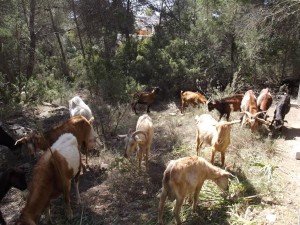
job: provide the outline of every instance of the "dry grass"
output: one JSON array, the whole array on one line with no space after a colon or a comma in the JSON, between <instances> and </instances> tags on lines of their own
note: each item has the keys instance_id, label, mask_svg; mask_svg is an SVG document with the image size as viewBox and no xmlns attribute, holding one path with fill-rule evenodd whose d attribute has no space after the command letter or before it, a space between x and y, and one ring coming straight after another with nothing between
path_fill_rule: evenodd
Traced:
<instances>
[{"instance_id":1,"label":"dry grass","mask_svg":"<svg viewBox=\"0 0 300 225\"><path fill-rule=\"evenodd\" d=\"M194 116L207 112L205 107L187 109L185 115L181 115L175 104L171 104L166 111L158 108L150 114L155 125L155 134L154 141L150 156L149 170L145 171L144 164L141 170L138 170L137 162L133 156L128 160L123 158L124 145L123 140L116 139L116 134L126 134L129 128L134 129L138 117L127 108L116 109L118 108L99 109L99 112L106 113L101 120L96 122L97 130L109 132L105 134L101 134L101 138L104 142L104 147L98 152L93 152L89 162L91 169L80 176L80 191L84 202L82 206L76 204L73 196L72 207L76 216L71 222L66 219L62 197L53 201L52 216L54 224L80 224L91 225L95 224L130 225L152 225L157 224L157 210L163 172L168 161L181 157L195 154L195 125ZM272 206L281 203L277 196L285 186L280 181L276 165L278 151L277 140L270 140L259 134L252 134L249 129L241 128L238 124L233 126L231 144L226 155L225 164L233 164L230 170L237 178L231 180L229 196L225 197L221 195L215 184L209 181L205 183L199 197L199 202L196 213L192 213L191 206L186 203L182 208L181 216L185 224L191 225L198 224L204 225L221 224L262 224L266 219L260 216L259 212ZM175 224L172 212L173 202L166 205L164 217L165 224ZM201 156L209 160L211 153L210 148L201 149ZM216 153L215 163L220 166L220 154ZM239 113L233 113L231 119L239 118ZM102 123L103 118L109 118L110 122ZM212 111L213 117L218 118L218 114ZM17 213L20 209L16 209L10 213ZM113 123L107 127L106 123Z\"/></svg>"}]
</instances>

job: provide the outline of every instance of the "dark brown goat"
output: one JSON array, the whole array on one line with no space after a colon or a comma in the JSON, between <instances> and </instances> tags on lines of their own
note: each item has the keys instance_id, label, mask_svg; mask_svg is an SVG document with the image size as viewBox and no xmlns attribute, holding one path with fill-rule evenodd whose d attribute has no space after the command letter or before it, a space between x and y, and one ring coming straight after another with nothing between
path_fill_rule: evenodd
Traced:
<instances>
[{"instance_id":1,"label":"dark brown goat","mask_svg":"<svg viewBox=\"0 0 300 225\"><path fill-rule=\"evenodd\" d=\"M207 106L208 106L208 110L211 111L214 109L215 109L219 112L220 116L219 117L219 122L223 116L224 115L226 114L226 119L228 122L230 115L231 111L240 111L241 103L242 100L244 95L242 94L236 94L231 96L225 97L219 100L216 100L208 101Z\"/></svg>"},{"instance_id":2,"label":"dark brown goat","mask_svg":"<svg viewBox=\"0 0 300 225\"><path fill-rule=\"evenodd\" d=\"M190 104L191 104L195 107L197 105L202 104L206 104L207 100L205 96L204 96L198 92L186 91L182 91L181 89L181 113L185 112L184 111L184 107Z\"/></svg>"},{"instance_id":3,"label":"dark brown goat","mask_svg":"<svg viewBox=\"0 0 300 225\"><path fill-rule=\"evenodd\" d=\"M0 179L0 201L2 200L11 187L14 187L22 191L26 189L27 187L26 179L24 171L18 168L11 168L1 174ZM6 225L6 223L2 215L1 210L0 212L0 224Z\"/></svg>"},{"instance_id":4,"label":"dark brown goat","mask_svg":"<svg viewBox=\"0 0 300 225\"><path fill-rule=\"evenodd\" d=\"M268 109L269 109L272 104L273 100L271 94L270 95L270 90L267 88L261 90L260 94L257 99L257 103L258 111L260 112L264 112L263 114L259 114L259 116L258 117L266 120L267 119L267 115L266 113Z\"/></svg>"},{"instance_id":5,"label":"dark brown goat","mask_svg":"<svg viewBox=\"0 0 300 225\"><path fill-rule=\"evenodd\" d=\"M159 93L160 89L159 87L154 87L152 91L150 92L137 92L133 94L132 95L133 99L135 99L133 103L130 105L132 105L132 109L137 115L136 109L136 105L138 104L142 104L147 105L147 113L150 113L150 107L154 102L158 93Z\"/></svg>"}]
</instances>

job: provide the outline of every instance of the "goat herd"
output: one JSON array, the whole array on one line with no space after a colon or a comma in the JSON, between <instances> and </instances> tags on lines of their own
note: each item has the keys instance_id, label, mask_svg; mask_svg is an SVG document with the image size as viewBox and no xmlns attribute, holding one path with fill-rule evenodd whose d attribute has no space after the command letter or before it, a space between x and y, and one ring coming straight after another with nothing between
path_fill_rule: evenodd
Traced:
<instances>
[{"instance_id":1,"label":"goat herd","mask_svg":"<svg viewBox=\"0 0 300 225\"><path fill-rule=\"evenodd\" d=\"M268 122L266 113L272 102L272 97L268 88L262 90L257 100L252 89L243 94L238 94L217 100L211 100L197 92L181 91L181 113L184 113L184 107L189 104L196 105L202 103L207 105L209 111L216 109L220 114L219 121L215 120L210 114L205 114L195 117L197 127L196 150L197 156L186 157L170 161L163 175L162 188L159 205L158 220L159 224L163 224L163 209L167 198L172 201L176 199L174 210L175 219L177 224L182 224L179 216L181 207L186 196L192 193L192 209L195 211L200 190L206 178L212 180L225 192L228 188L228 179L231 174L225 170L213 165L216 150L221 153L222 168L224 166L226 149L230 143L230 129L232 124L239 123L250 128L255 133L259 125L266 124L270 132L280 129L284 124L284 119L290 108L290 98L288 94L283 95L277 104L272 122ZM96 140L93 125L94 118L90 109L78 95L69 101L70 119L44 133L32 132L12 144L9 138L1 140L0 144L13 148L21 145L26 147L31 154L36 154L39 149L44 151L33 170L32 177L29 187L29 193L25 206L15 224L22 225L31 225L38 224L43 211L45 211L45 222L51 221L50 214L50 200L63 193L68 216L71 220L73 214L70 205L70 187L71 179L75 177L75 187L78 203L81 203L78 187L78 180L81 169L85 167L81 159L80 149L84 147L85 151L85 164L88 165L88 150L96 147ZM135 132L129 131L128 135L118 135L125 138L125 157L129 157L136 149L139 169L144 158L146 169L148 168L148 159L154 135L154 126L152 120L147 113L138 118ZM0 201L12 186L22 190L27 188L24 170L18 168L12 168L3 173L0 177ZM148 114L150 106L154 101L159 91L157 87L151 92L140 92L132 95L135 100L132 104L132 109L136 113L136 104L146 104ZM208 145L212 147L211 163L198 156L203 145ZM240 111L243 115L241 120L228 121L231 111ZM0 224L6 224L4 220L0 210ZM225 113L227 121L220 121ZM1 126L0 133L3 132Z\"/></svg>"}]
</instances>

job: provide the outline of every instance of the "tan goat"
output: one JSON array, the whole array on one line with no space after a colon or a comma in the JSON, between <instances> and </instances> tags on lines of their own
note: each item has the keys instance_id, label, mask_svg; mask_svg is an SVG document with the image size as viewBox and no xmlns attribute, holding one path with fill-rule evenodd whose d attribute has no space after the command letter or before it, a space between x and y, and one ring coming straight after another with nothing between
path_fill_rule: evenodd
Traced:
<instances>
[{"instance_id":1,"label":"tan goat","mask_svg":"<svg viewBox=\"0 0 300 225\"><path fill-rule=\"evenodd\" d=\"M72 133L77 139L79 145L82 146L84 145L86 149L86 164L88 164L88 149L93 149L96 145L96 140L93 128L90 121L88 121L85 117L81 116L74 116L66 121L62 124L58 126L53 128L48 131L41 134L35 133L30 134L22 138L16 142L16 144L20 142L28 145L29 146L33 146L33 152L36 153L37 149L46 150L64 133Z\"/></svg>"},{"instance_id":2,"label":"tan goat","mask_svg":"<svg viewBox=\"0 0 300 225\"><path fill-rule=\"evenodd\" d=\"M211 115L207 114L203 114L203 115L195 117L197 129L196 140L197 144L196 149L197 155L199 155L200 149L204 143L204 146L212 146L211 162L213 165L216 151L218 151L221 153L221 157L222 167L224 166L225 158L225 153L230 143L230 137L231 125L236 123L240 123L240 120L230 121L232 122L223 121L217 122Z\"/></svg>"},{"instance_id":3,"label":"tan goat","mask_svg":"<svg viewBox=\"0 0 300 225\"><path fill-rule=\"evenodd\" d=\"M136 156L138 161L139 168L141 168L141 164L143 157L146 163L146 168L148 168L148 159L152 143L152 141L154 134L154 129L153 125L152 120L149 115L145 114L141 116L140 116L137 122L136 129L137 130L133 132L129 131L127 135L119 135L119 137L125 137L125 150L124 157L129 157L137 148L137 152Z\"/></svg>"},{"instance_id":4,"label":"tan goat","mask_svg":"<svg viewBox=\"0 0 300 225\"><path fill-rule=\"evenodd\" d=\"M242 126L246 125L250 127L251 131L251 132L255 132L257 130L259 123L258 116L261 114L265 113L265 111L262 111L258 112L258 108L256 100L256 98L253 91L252 90L248 90L245 94L242 100L241 105L241 110L244 115L243 114L242 122L241 126Z\"/></svg>"},{"instance_id":5,"label":"tan goat","mask_svg":"<svg viewBox=\"0 0 300 225\"><path fill-rule=\"evenodd\" d=\"M186 91L185 92L181 90L181 113L185 112L184 111L184 107L191 104L195 107L197 105L202 104L206 104L207 100L205 96L204 96L198 92Z\"/></svg>"},{"instance_id":6,"label":"tan goat","mask_svg":"<svg viewBox=\"0 0 300 225\"><path fill-rule=\"evenodd\" d=\"M231 174L226 171L214 166L203 158L195 156L190 157L186 157L175 160L170 161L164 173L162 183L162 192L160 197L158 219L158 223L161 225L163 224L163 213L165 202L167 198L171 201L177 200L173 211L177 225L181 224L180 213L181 207L185 198L186 197L191 194L193 198L193 211L195 211L197 204L198 197L204 181L208 179L214 181L218 186L218 187L224 191L228 191L228 178Z\"/></svg>"}]
</instances>

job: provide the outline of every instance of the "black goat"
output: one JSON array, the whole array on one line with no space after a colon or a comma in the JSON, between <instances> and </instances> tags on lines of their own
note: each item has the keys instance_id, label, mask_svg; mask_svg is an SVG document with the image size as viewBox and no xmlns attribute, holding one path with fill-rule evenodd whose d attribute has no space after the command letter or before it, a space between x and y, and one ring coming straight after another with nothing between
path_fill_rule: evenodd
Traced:
<instances>
[{"instance_id":1,"label":"black goat","mask_svg":"<svg viewBox=\"0 0 300 225\"><path fill-rule=\"evenodd\" d=\"M276 106L276 108L274 112L274 116L272 121L271 124L271 128L274 123L274 129L277 130L281 130L281 129L284 124L284 122L288 122L284 120L286 115L290 110L291 105L290 102L290 97L288 94L284 94L279 101Z\"/></svg>"},{"instance_id":2,"label":"black goat","mask_svg":"<svg viewBox=\"0 0 300 225\"><path fill-rule=\"evenodd\" d=\"M27 185L26 180L25 173L22 169L16 168L11 168L1 174L0 179L0 201L2 200L11 187L14 187L18 189L23 191L23 190L27 189ZM6 223L2 215L1 210L0 212L0 224L6 225Z\"/></svg>"}]
</instances>

